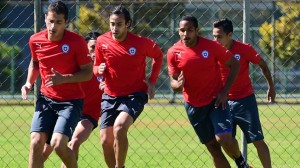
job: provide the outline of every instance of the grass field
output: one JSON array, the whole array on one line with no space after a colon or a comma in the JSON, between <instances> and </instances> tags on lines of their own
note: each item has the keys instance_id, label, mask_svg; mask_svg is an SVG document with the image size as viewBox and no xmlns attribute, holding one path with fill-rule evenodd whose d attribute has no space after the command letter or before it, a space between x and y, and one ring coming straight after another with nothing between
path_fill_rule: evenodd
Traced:
<instances>
[{"instance_id":1,"label":"grass field","mask_svg":"<svg viewBox=\"0 0 300 168\"><path fill-rule=\"evenodd\" d=\"M130 144L126 164L127 167L141 168L147 167L156 168L165 168L170 167L175 168L180 167L184 167L188 168L193 167L197 168L208 167L213 167L212 162L208 153L204 147L200 143L187 119L183 106L181 104L171 105L165 103L159 104L151 102L146 106L144 111L131 128L129 132L129 140ZM300 105L276 104L271 105L259 105L261 119L265 136L265 139L269 146L274 168L288 168L286 167L300 168L299 157L300 159L300 118L299 113L300 109ZM0 156L0 167L27 167L29 140L29 132L33 108L32 106L18 105L10 106L0 105L0 118L2 122L0 126L0 141L1 145ZM79 159L79 167L83 168L88 167L106 167L103 158L99 141L99 128L96 128L87 142L81 147ZM248 145L248 162L256 168L262 167L256 153L253 145ZM60 167L60 161L54 153L45 163L45 167ZM230 163L234 167L234 162L230 159ZM236 137L239 141L241 137Z\"/></svg>"}]
</instances>

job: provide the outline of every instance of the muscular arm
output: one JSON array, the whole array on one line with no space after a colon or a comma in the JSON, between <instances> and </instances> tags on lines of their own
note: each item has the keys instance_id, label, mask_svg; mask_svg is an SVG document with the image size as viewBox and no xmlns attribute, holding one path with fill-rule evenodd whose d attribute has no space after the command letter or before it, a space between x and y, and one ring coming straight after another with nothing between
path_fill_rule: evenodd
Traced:
<instances>
[{"instance_id":1,"label":"muscular arm","mask_svg":"<svg viewBox=\"0 0 300 168\"><path fill-rule=\"evenodd\" d=\"M170 85L173 90L177 92L177 91L181 91L184 83L184 78L182 72L180 74L178 73L171 75L169 75L170 79Z\"/></svg>"},{"instance_id":2,"label":"muscular arm","mask_svg":"<svg viewBox=\"0 0 300 168\"><path fill-rule=\"evenodd\" d=\"M93 75L92 68L93 68L93 64L92 62L84 65L82 65L80 67L80 71L76 73L72 74L64 75L66 78L67 79L65 83L74 83L87 81L91 79Z\"/></svg>"},{"instance_id":3,"label":"muscular arm","mask_svg":"<svg viewBox=\"0 0 300 168\"><path fill-rule=\"evenodd\" d=\"M233 84L238 75L238 74L240 67L240 66L237 60L232 56L226 63L225 65L229 67L230 69L227 79L224 85L223 90L227 94L229 90Z\"/></svg>"},{"instance_id":4,"label":"muscular arm","mask_svg":"<svg viewBox=\"0 0 300 168\"><path fill-rule=\"evenodd\" d=\"M28 69L28 73L26 82L30 82L28 83L33 84L39 75L39 62L35 60L31 59Z\"/></svg>"},{"instance_id":5,"label":"muscular arm","mask_svg":"<svg viewBox=\"0 0 300 168\"><path fill-rule=\"evenodd\" d=\"M80 71L77 72L73 74L61 74L54 69L52 67L51 71L54 73L46 76L45 86L48 87L50 87L54 85L57 85L65 83L74 83L83 82L91 79L93 74L93 69L92 71L93 65L91 61L90 63L83 65L80 66Z\"/></svg>"},{"instance_id":6,"label":"muscular arm","mask_svg":"<svg viewBox=\"0 0 300 168\"><path fill-rule=\"evenodd\" d=\"M271 73L265 61L263 60L261 60L258 65L260 66L258 67L260 67L265 78L267 80L268 86L267 96L268 102L273 103L275 100L276 93L275 91L274 84L272 78Z\"/></svg>"},{"instance_id":7,"label":"muscular arm","mask_svg":"<svg viewBox=\"0 0 300 168\"><path fill-rule=\"evenodd\" d=\"M155 92L155 85L161 68L163 57L162 53L160 53L157 57L153 58L152 69L150 77L148 81L147 80L148 91L149 99L150 99L154 98Z\"/></svg>"},{"instance_id":8,"label":"muscular arm","mask_svg":"<svg viewBox=\"0 0 300 168\"><path fill-rule=\"evenodd\" d=\"M228 76L226 81L222 89L219 93L216 100L215 105L216 109L221 103L223 109L225 109L226 105L227 95L229 90L233 84L235 80L237 77L240 67L240 66L237 60L233 56L224 64L230 68Z\"/></svg>"},{"instance_id":9,"label":"muscular arm","mask_svg":"<svg viewBox=\"0 0 300 168\"><path fill-rule=\"evenodd\" d=\"M28 67L28 71L26 83L22 86L21 91L22 97L23 99L27 99L27 96L30 91L32 87L32 85L35 81L39 75L39 62L35 60L31 59L30 63Z\"/></svg>"}]
</instances>

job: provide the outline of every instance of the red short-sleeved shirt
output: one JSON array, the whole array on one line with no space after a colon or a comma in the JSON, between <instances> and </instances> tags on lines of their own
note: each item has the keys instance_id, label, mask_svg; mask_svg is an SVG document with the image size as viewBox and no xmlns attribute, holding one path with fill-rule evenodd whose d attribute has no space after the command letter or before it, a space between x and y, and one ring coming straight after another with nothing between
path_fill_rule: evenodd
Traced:
<instances>
[{"instance_id":1,"label":"red short-sleeved shirt","mask_svg":"<svg viewBox=\"0 0 300 168\"><path fill-rule=\"evenodd\" d=\"M99 87L100 82L99 81L94 75L91 80L84 82L81 83L82 87L83 90L85 95L84 100L83 110L82 114L84 115L88 115L97 121L98 121L100 116L101 110L101 103L103 91L100 90Z\"/></svg>"},{"instance_id":2,"label":"red short-sleeved shirt","mask_svg":"<svg viewBox=\"0 0 300 168\"><path fill-rule=\"evenodd\" d=\"M83 98L84 96L80 83L68 83L57 85L50 87L45 87L45 79L46 75L53 74L50 68L52 68L62 74L72 74L78 72L80 69L80 65L84 65L91 62L91 58L87 56L88 52L85 41L83 37L73 32L65 30L63 39L59 41L49 41L47 37L47 30L44 30L31 36L29 43L33 59L39 61L39 69L42 81L41 89L41 93L48 97L52 98L56 100L69 100Z\"/></svg>"},{"instance_id":3,"label":"red short-sleeved shirt","mask_svg":"<svg viewBox=\"0 0 300 168\"><path fill-rule=\"evenodd\" d=\"M104 92L111 96L123 96L128 95L135 92L141 92L139 91L147 92L147 86L145 82L146 56L152 58L156 61L158 66L153 66L151 75L149 79L152 84L155 84L159 74L163 57L162 52L157 44L152 40L148 38L139 36L128 32L126 40L122 42L118 42L112 38L112 34L113 33L109 32L98 37L95 51L96 59L94 65L94 73L97 77L99 75L97 71L98 66L102 63L106 63L106 70L104 74L106 86Z\"/></svg>"},{"instance_id":4,"label":"red short-sleeved shirt","mask_svg":"<svg viewBox=\"0 0 300 168\"><path fill-rule=\"evenodd\" d=\"M207 39L202 37L198 37L198 44L193 47L185 47L181 40L178 42L168 50L167 57L169 74L172 75L176 73L180 73L182 70L185 80L183 88L183 92L184 100L193 106L198 107L204 106L209 104L218 93L222 87L222 83L220 74L220 70L218 62L225 63L233 55L222 46L216 42Z\"/></svg>"},{"instance_id":5,"label":"red short-sleeved shirt","mask_svg":"<svg viewBox=\"0 0 300 168\"><path fill-rule=\"evenodd\" d=\"M254 93L254 91L252 87L251 80L249 74L249 63L257 64L261 61L261 57L260 56L250 44L246 44L238 41L234 41L233 47L229 51L234 54L235 58L239 61L240 67L239 73L237 78L232 86L229 91L229 99L234 100L234 99L238 99L246 97ZM225 66L221 65L221 73L222 79L224 82L227 78L229 72L229 68Z\"/></svg>"}]
</instances>

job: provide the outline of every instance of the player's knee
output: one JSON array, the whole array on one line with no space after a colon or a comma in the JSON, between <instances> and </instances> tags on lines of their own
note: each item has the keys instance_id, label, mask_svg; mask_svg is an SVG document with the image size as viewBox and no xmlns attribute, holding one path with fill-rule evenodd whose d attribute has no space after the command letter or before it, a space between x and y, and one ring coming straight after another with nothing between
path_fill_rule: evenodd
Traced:
<instances>
[{"instance_id":1,"label":"player's knee","mask_svg":"<svg viewBox=\"0 0 300 168\"><path fill-rule=\"evenodd\" d=\"M216 139L218 143L222 146L230 146L233 142L234 138L230 135L232 134L224 133L222 134L220 134L216 136Z\"/></svg>"},{"instance_id":2,"label":"player's knee","mask_svg":"<svg viewBox=\"0 0 300 168\"><path fill-rule=\"evenodd\" d=\"M212 141L210 142L206 144L205 144L208 150L211 154L213 157L218 157L223 155L220 144L216 141Z\"/></svg>"},{"instance_id":3,"label":"player's knee","mask_svg":"<svg viewBox=\"0 0 300 168\"><path fill-rule=\"evenodd\" d=\"M40 136L31 136L30 147L33 149L43 149L45 142Z\"/></svg>"},{"instance_id":4,"label":"player's knee","mask_svg":"<svg viewBox=\"0 0 300 168\"><path fill-rule=\"evenodd\" d=\"M115 139L125 138L127 135L127 131L128 129L123 126L124 125L119 124L115 126L114 127L114 135Z\"/></svg>"},{"instance_id":5,"label":"player's knee","mask_svg":"<svg viewBox=\"0 0 300 168\"><path fill-rule=\"evenodd\" d=\"M52 148L56 153L60 153L66 146L66 144L62 144L61 141L60 141L57 139L52 139L50 143L50 144Z\"/></svg>"},{"instance_id":6,"label":"player's knee","mask_svg":"<svg viewBox=\"0 0 300 168\"><path fill-rule=\"evenodd\" d=\"M104 147L109 147L113 146L114 142L114 139L112 135L110 139L109 136L103 135L101 133L101 145Z\"/></svg>"}]
</instances>

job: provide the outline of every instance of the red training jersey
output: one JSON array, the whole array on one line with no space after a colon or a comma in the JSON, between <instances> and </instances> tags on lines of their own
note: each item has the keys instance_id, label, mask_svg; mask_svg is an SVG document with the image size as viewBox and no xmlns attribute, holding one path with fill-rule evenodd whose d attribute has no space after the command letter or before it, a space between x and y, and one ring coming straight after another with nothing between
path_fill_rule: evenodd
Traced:
<instances>
[{"instance_id":1,"label":"red training jersey","mask_svg":"<svg viewBox=\"0 0 300 168\"><path fill-rule=\"evenodd\" d=\"M135 92L147 92L147 84L145 83L146 56L153 58L152 67L152 72L149 81L153 84L155 84L159 74L163 58L162 52L157 44L152 40L148 38L136 35L129 32L127 34L127 38L122 42L115 41L112 37L112 33L108 32L98 37L97 39L95 51L96 58L94 64L94 75L99 76L97 69L101 63L106 63L106 69L104 73L106 88L105 86L104 92L111 96L123 96L131 94Z\"/></svg>"},{"instance_id":2,"label":"red training jersey","mask_svg":"<svg viewBox=\"0 0 300 168\"><path fill-rule=\"evenodd\" d=\"M220 70L218 62L224 63L229 60L232 55L228 50L216 42L202 37L198 37L198 44L193 47L187 47L183 44L181 40L176 43L168 50L167 55L168 66L169 76L177 73L179 74L182 70L185 80L183 88L183 94L184 100L190 104L195 107L199 107L207 105L215 98L222 87L222 83L220 74Z\"/></svg>"},{"instance_id":3,"label":"red training jersey","mask_svg":"<svg viewBox=\"0 0 300 168\"><path fill-rule=\"evenodd\" d=\"M99 87L100 81L96 78L98 77L93 76L91 80L84 82L81 83L82 87L83 90L85 94L84 101L83 109L82 114L84 115L88 115L97 121L98 121L101 113L101 103L103 91L99 89Z\"/></svg>"},{"instance_id":4,"label":"red training jersey","mask_svg":"<svg viewBox=\"0 0 300 168\"><path fill-rule=\"evenodd\" d=\"M234 54L235 58L239 61L240 66L240 70L239 71L238 76L229 91L228 96L230 100L238 99L246 97L254 93L254 91L252 87L251 80L249 74L249 66L250 62L254 64L258 64L261 60L260 56L250 44L246 44L239 41L233 41L233 46L230 50L230 52ZM222 79L224 82L227 78L229 72L229 68L225 66L221 65L220 67L221 69L221 73Z\"/></svg>"},{"instance_id":5,"label":"red training jersey","mask_svg":"<svg viewBox=\"0 0 300 168\"><path fill-rule=\"evenodd\" d=\"M48 40L48 34L47 30L44 30L35 34L30 37L29 44L33 60L38 61L39 63L39 69L41 77L42 82L41 87L41 93L48 97L53 99L62 101L83 98L84 96L80 83L66 83L50 87L46 87L45 84L46 76L52 74L51 68L52 68L62 74L73 74L80 71L80 65L84 65L91 62L91 58L87 56L88 52L87 46L85 41L83 37L71 31L65 30L63 38L59 41L52 41Z\"/></svg>"}]
</instances>

